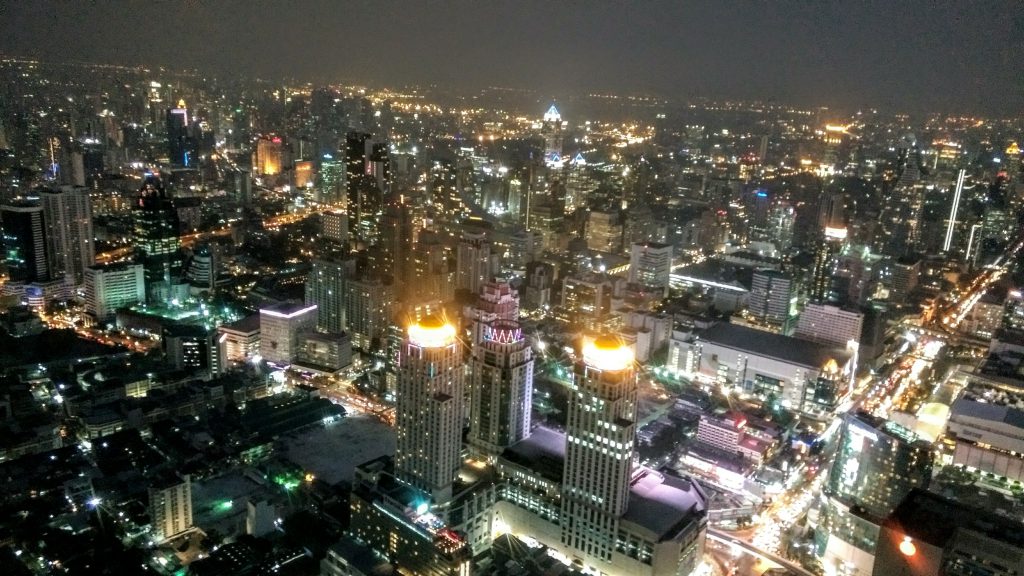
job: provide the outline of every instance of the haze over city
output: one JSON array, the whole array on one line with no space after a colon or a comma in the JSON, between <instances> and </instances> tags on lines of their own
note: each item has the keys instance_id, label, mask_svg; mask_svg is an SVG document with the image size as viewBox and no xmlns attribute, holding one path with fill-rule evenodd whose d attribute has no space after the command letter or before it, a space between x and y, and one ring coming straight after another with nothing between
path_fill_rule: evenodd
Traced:
<instances>
[{"instance_id":1,"label":"haze over city","mask_svg":"<svg viewBox=\"0 0 1024 576\"><path fill-rule=\"evenodd\" d=\"M936 576L1020 576L1024 571L1024 16L1020 2L341 2L111 2L0 2L0 573L4 576Z\"/></svg>"}]
</instances>

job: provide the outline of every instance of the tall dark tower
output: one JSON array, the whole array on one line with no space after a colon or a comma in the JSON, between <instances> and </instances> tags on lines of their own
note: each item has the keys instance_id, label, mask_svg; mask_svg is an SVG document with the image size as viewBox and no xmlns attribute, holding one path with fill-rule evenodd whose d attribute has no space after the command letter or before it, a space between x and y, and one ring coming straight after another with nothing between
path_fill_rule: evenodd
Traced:
<instances>
[{"instance_id":1,"label":"tall dark tower","mask_svg":"<svg viewBox=\"0 0 1024 576\"><path fill-rule=\"evenodd\" d=\"M148 291L153 283L163 282L169 287L172 278L177 278L181 272L182 258L180 247L179 217L171 199L167 197L164 187L157 177L150 175L146 179L142 187L133 212L134 227L133 232L135 249L145 268L145 277Z\"/></svg>"},{"instance_id":2,"label":"tall dark tower","mask_svg":"<svg viewBox=\"0 0 1024 576\"><path fill-rule=\"evenodd\" d=\"M0 207L0 235L2 235L3 259L6 263L10 280L27 283L49 281L52 277L49 265L43 210L41 206L26 202L18 202Z\"/></svg>"},{"instance_id":3,"label":"tall dark tower","mask_svg":"<svg viewBox=\"0 0 1024 576\"><path fill-rule=\"evenodd\" d=\"M352 131L347 134L345 152L347 209L350 238L358 243L367 241L367 229L371 216L375 214L375 198L379 193L372 170L373 145L372 136L368 133Z\"/></svg>"},{"instance_id":4,"label":"tall dark tower","mask_svg":"<svg viewBox=\"0 0 1024 576\"><path fill-rule=\"evenodd\" d=\"M193 164L195 159L194 145L189 132L189 125L188 112L184 100L180 100L177 107L168 110L166 114L166 126L169 158L172 165L189 166Z\"/></svg>"}]
</instances>

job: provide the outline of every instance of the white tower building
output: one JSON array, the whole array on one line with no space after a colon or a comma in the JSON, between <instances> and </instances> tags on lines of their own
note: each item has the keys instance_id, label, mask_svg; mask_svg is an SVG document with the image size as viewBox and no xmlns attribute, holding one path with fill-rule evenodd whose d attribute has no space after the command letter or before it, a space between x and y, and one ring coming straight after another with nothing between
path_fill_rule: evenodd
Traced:
<instances>
[{"instance_id":1,"label":"white tower building","mask_svg":"<svg viewBox=\"0 0 1024 576\"><path fill-rule=\"evenodd\" d=\"M434 316L430 316L409 327L400 351L396 395L396 419L397 441L395 457L395 470L398 477L412 485L431 494L436 504L443 504L451 500L453 484L457 477L461 461L464 390L463 362L461 348L454 326Z\"/></svg>"},{"instance_id":2,"label":"white tower building","mask_svg":"<svg viewBox=\"0 0 1024 576\"><path fill-rule=\"evenodd\" d=\"M637 387L632 350L617 337L602 336L584 348L581 362L575 368L566 429L567 439L565 464L562 487L562 542L592 557L611 561L620 519L627 509L631 475L634 467L637 402Z\"/></svg>"},{"instance_id":3,"label":"white tower building","mask_svg":"<svg viewBox=\"0 0 1024 576\"><path fill-rule=\"evenodd\" d=\"M497 456L505 448L528 437L530 433L533 380L533 353L517 321L497 320L484 326L482 341L474 347L471 363L471 419L469 441L473 448L488 456Z\"/></svg>"}]
</instances>

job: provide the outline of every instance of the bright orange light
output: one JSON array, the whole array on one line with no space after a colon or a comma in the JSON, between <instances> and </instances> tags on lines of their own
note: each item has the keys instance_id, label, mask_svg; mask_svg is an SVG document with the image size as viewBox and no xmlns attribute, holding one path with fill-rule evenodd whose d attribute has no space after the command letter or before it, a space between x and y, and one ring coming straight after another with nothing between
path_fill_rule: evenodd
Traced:
<instances>
[{"instance_id":1,"label":"bright orange light","mask_svg":"<svg viewBox=\"0 0 1024 576\"><path fill-rule=\"evenodd\" d=\"M606 336L602 336L591 342L587 343L583 349L583 360L589 366L600 370L615 371L623 370L631 366L634 360L634 352L623 342L617 338Z\"/></svg>"},{"instance_id":2,"label":"bright orange light","mask_svg":"<svg viewBox=\"0 0 1024 576\"><path fill-rule=\"evenodd\" d=\"M901 553L908 557L913 557L916 553L916 547L909 536L905 536L903 540L899 545L899 549Z\"/></svg>"},{"instance_id":3,"label":"bright orange light","mask_svg":"<svg viewBox=\"0 0 1024 576\"><path fill-rule=\"evenodd\" d=\"M453 343L456 337L456 330L453 326L434 316L430 316L415 324L409 326L408 331L409 341L415 345L426 348L434 348L447 346Z\"/></svg>"}]
</instances>

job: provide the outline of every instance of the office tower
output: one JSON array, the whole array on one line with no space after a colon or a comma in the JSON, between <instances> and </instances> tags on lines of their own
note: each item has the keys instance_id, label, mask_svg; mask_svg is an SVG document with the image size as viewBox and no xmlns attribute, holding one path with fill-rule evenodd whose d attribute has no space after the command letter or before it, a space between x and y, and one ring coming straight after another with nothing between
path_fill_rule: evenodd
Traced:
<instances>
[{"instance_id":1,"label":"office tower","mask_svg":"<svg viewBox=\"0 0 1024 576\"><path fill-rule=\"evenodd\" d=\"M0 227L2 234L4 256L9 278L12 282L32 283L49 281L52 277L49 265L45 222L42 205L26 202L18 202L0 206Z\"/></svg>"},{"instance_id":2,"label":"office tower","mask_svg":"<svg viewBox=\"0 0 1024 576\"><path fill-rule=\"evenodd\" d=\"M922 263L919 257L909 255L900 257L893 264L891 272L892 279L890 289L890 295L889 300L896 303L901 303L906 302L908 297L918 286Z\"/></svg>"},{"instance_id":3,"label":"office tower","mask_svg":"<svg viewBox=\"0 0 1024 576\"><path fill-rule=\"evenodd\" d=\"M182 324L171 324L162 327L161 340L166 362L177 370L206 370L214 373L218 372L218 356L219 348L217 340L217 332L202 325Z\"/></svg>"},{"instance_id":4,"label":"office tower","mask_svg":"<svg viewBox=\"0 0 1024 576\"><path fill-rule=\"evenodd\" d=\"M454 327L435 316L430 316L408 327L400 352L396 396L396 420L397 442L395 456L395 476L430 494L436 503L449 502L461 462L461 447L463 419L464 383L462 350Z\"/></svg>"},{"instance_id":5,"label":"office tower","mask_svg":"<svg viewBox=\"0 0 1024 576\"><path fill-rule=\"evenodd\" d=\"M563 164L562 155L562 138L563 122L560 114L556 107L552 104L543 117L542 128L542 132L545 142L544 161L549 167L556 168L561 168Z\"/></svg>"},{"instance_id":6,"label":"office tower","mask_svg":"<svg viewBox=\"0 0 1024 576\"><path fill-rule=\"evenodd\" d=\"M932 462L931 446L910 431L896 424L862 413L844 415L839 445L823 490L824 498L821 513L818 550L825 568L852 567L870 574L882 522L914 488L925 488L931 480Z\"/></svg>"},{"instance_id":7,"label":"office tower","mask_svg":"<svg viewBox=\"0 0 1024 576\"><path fill-rule=\"evenodd\" d=\"M490 279L492 274L491 265L491 244L484 233L467 232L464 232L457 246L457 258L456 289L466 290L474 294L478 293L482 285Z\"/></svg>"},{"instance_id":8,"label":"office tower","mask_svg":"<svg viewBox=\"0 0 1024 576\"><path fill-rule=\"evenodd\" d=\"M748 299L748 313L753 320L766 326L777 329L784 334L788 333L788 327L792 303L796 296L794 281L791 275L780 271L772 270L756 270L753 275L751 289Z\"/></svg>"},{"instance_id":9,"label":"office tower","mask_svg":"<svg viewBox=\"0 0 1024 576\"><path fill-rule=\"evenodd\" d=\"M860 340L865 315L860 311L841 308L837 306L819 303L809 303L801 313L799 318L794 336L804 340L846 348L852 344L856 346Z\"/></svg>"},{"instance_id":10,"label":"office tower","mask_svg":"<svg viewBox=\"0 0 1024 576\"><path fill-rule=\"evenodd\" d=\"M116 310L145 302L145 284L144 267L140 264L116 263L103 266L92 266L85 269L84 275L86 310L97 322L106 322L114 316Z\"/></svg>"},{"instance_id":11,"label":"office tower","mask_svg":"<svg viewBox=\"0 0 1024 576\"><path fill-rule=\"evenodd\" d=\"M618 254L622 247L623 228L617 213L591 211L588 215L586 230L587 247L592 250Z\"/></svg>"},{"instance_id":12,"label":"office tower","mask_svg":"<svg viewBox=\"0 0 1024 576\"><path fill-rule=\"evenodd\" d=\"M274 176L280 174L283 168L284 161L283 154L283 142L281 137L277 136L266 136L258 139L255 154L255 158L253 163L254 171L261 176Z\"/></svg>"},{"instance_id":13,"label":"office tower","mask_svg":"<svg viewBox=\"0 0 1024 576\"><path fill-rule=\"evenodd\" d=\"M470 369L470 381L471 395L469 444L489 457L496 457L507 447L527 437L530 433L533 381L533 354L529 342L524 338L518 322L511 320L494 320L484 326L482 340L473 347Z\"/></svg>"},{"instance_id":14,"label":"office tower","mask_svg":"<svg viewBox=\"0 0 1024 576\"><path fill-rule=\"evenodd\" d=\"M796 210L789 204L784 202L780 202L773 205L770 210L769 223L769 239L781 253L785 253L792 247L793 241L793 234L796 217Z\"/></svg>"},{"instance_id":15,"label":"office tower","mask_svg":"<svg viewBox=\"0 0 1024 576\"><path fill-rule=\"evenodd\" d=\"M184 278L190 285L193 291L213 293L215 291L218 274L218 256L211 248L209 244L204 244L195 248L184 267Z\"/></svg>"},{"instance_id":16,"label":"office tower","mask_svg":"<svg viewBox=\"0 0 1024 576\"><path fill-rule=\"evenodd\" d=\"M346 185L345 163L343 159L337 158L332 154L324 154L321 160L320 168L317 179L318 199L320 203L335 205L342 205L346 199L345 189Z\"/></svg>"},{"instance_id":17,"label":"office tower","mask_svg":"<svg viewBox=\"0 0 1024 576\"><path fill-rule=\"evenodd\" d=\"M771 199L767 191L762 189L756 189L750 196L750 201L749 236L751 241L766 241L770 240L770 236L771 210L772 206Z\"/></svg>"},{"instance_id":18,"label":"office tower","mask_svg":"<svg viewBox=\"0 0 1024 576\"><path fill-rule=\"evenodd\" d=\"M190 475L185 475L181 477L168 473L153 481L148 490L149 500L149 509L153 532L153 539L161 544L193 527L193 514Z\"/></svg>"},{"instance_id":19,"label":"office tower","mask_svg":"<svg viewBox=\"0 0 1024 576\"><path fill-rule=\"evenodd\" d=\"M94 238L90 195L88 188L65 186L59 189L42 191L41 196L44 218L46 225L46 237L48 242L51 274L55 277L64 275L75 284L81 284L85 268L94 264Z\"/></svg>"},{"instance_id":20,"label":"office tower","mask_svg":"<svg viewBox=\"0 0 1024 576\"><path fill-rule=\"evenodd\" d=\"M644 242L631 244L629 282L637 284L650 291L660 293L664 296L668 295L670 277L672 268L672 246L668 244L651 242Z\"/></svg>"},{"instance_id":21,"label":"office tower","mask_svg":"<svg viewBox=\"0 0 1024 576\"><path fill-rule=\"evenodd\" d=\"M166 111L166 125L169 159L171 165L182 166L190 166L195 159L192 140L189 134L189 121L188 112L184 100L179 100L177 107Z\"/></svg>"},{"instance_id":22,"label":"office tower","mask_svg":"<svg viewBox=\"0 0 1024 576\"><path fill-rule=\"evenodd\" d=\"M413 288L410 284L411 262L412 257L414 228L412 207L403 196L393 195L385 207L381 224L382 274L392 277L394 285L400 290L399 298L403 299L404 294Z\"/></svg>"},{"instance_id":23,"label":"office tower","mask_svg":"<svg viewBox=\"0 0 1024 576\"><path fill-rule=\"evenodd\" d=\"M391 176L389 152L388 145L384 142L374 142L371 146L371 152L366 166L367 174L382 197L390 192Z\"/></svg>"},{"instance_id":24,"label":"office tower","mask_svg":"<svg viewBox=\"0 0 1024 576\"><path fill-rule=\"evenodd\" d=\"M575 366L566 427L566 454L562 485L563 543L594 557L610 562L618 533L619 519L627 509L631 475L634 466L637 400L637 384L632 351L618 339L603 335L584 348L582 358Z\"/></svg>"},{"instance_id":25,"label":"office tower","mask_svg":"<svg viewBox=\"0 0 1024 576\"><path fill-rule=\"evenodd\" d=\"M374 181L368 174L369 159L372 152L372 138L370 134L361 132L350 132L346 135L345 154L346 206L349 222L350 238L356 240L360 239L359 226L369 210L369 193Z\"/></svg>"},{"instance_id":26,"label":"office tower","mask_svg":"<svg viewBox=\"0 0 1024 576\"><path fill-rule=\"evenodd\" d=\"M168 284L181 273L182 259L180 252L179 216L170 198L168 198L160 180L152 176L147 176L133 211L133 240L146 271L147 290L151 290L150 283L161 283Z\"/></svg>"},{"instance_id":27,"label":"office tower","mask_svg":"<svg viewBox=\"0 0 1024 576\"><path fill-rule=\"evenodd\" d=\"M260 310L260 354L265 361L281 366L287 366L297 357L299 350L299 337L301 333L315 329L317 321L317 305L306 305L286 302L269 306Z\"/></svg>"},{"instance_id":28,"label":"office tower","mask_svg":"<svg viewBox=\"0 0 1024 576\"><path fill-rule=\"evenodd\" d=\"M348 243L349 236L348 223L348 217L345 212L338 210L334 210L321 214L321 237L338 243L344 245Z\"/></svg>"},{"instance_id":29,"label":"office tower","mask_svg":"<svg viewBox=\"0 0 1024 576\"><path fill-rule=\"evenodd\" d=\"M230 362L242 363L248 361L259 354L260 346L260 316L256 313L232 323L221 325L218 329L219 357L225 365Z\"/></svg>"},{"instance_id":30,"label":"office tower","mask_svg":"<svg viewBox=\"0 0 1024 576\"><path fill-rule=\"evenodd\" d=\"M393 287L385 284L378 278L353 278L346 281L344 285L344 313L347 330L351 335L354 347L365 352L382 349L388 327L391 323L395 300Z\"/></svg>"},{"instance_id":31,"label":"office tower","mask_svg":"<svg viewBox=\"0 0 1024 576\"><path fill-rule=\"evenodd\" d=\"M446 247L436 233L423 231L415 243L413 248L411 277L409 281L414 290L406 295L406 304L430 302L448 302L453 298L456 285L456 270L450 267Z\"/></svg>"},{"instance_id":32,"label":"office tower","mask_svg":"<svg viewBox=\"0 0 1024 576\"><path fill-rule=\"evenodd\" d=\"M830 226L825 228L823 236L819 240L815 250L809 292L810 299L815 302L825 302L833 299L833 280L835 273L837 258L847 237L847 231L845 227L839 228Z\"/></svg>"},{"instance_id":33,"label":"office tower","mask_svg":"<svg viewBox=\"0 0 1024 576\"><path fill-rule=\"evenodd\" d=\"M949 252L952 245L954 235L956 227L957 216L963 190L964 182L966 175L966 170L961 169L958 174L957 180L955 186L945 238L943 244L943 252Z\"/></svg>"},{"instance_id":34,"label":"office tower","mask_svg":"<svg viewBox=\"0 0 1024 576\"><path fill-rule=\"evenodd\" d=\"M331 333L339 333L344 331L347 325L345 311L345 281L355 276L356 264L355 259L335 260L314 259L305 284L305 304L317 306L317 319L316 326L318 330Z\"/></svg>"}]
</instances>

